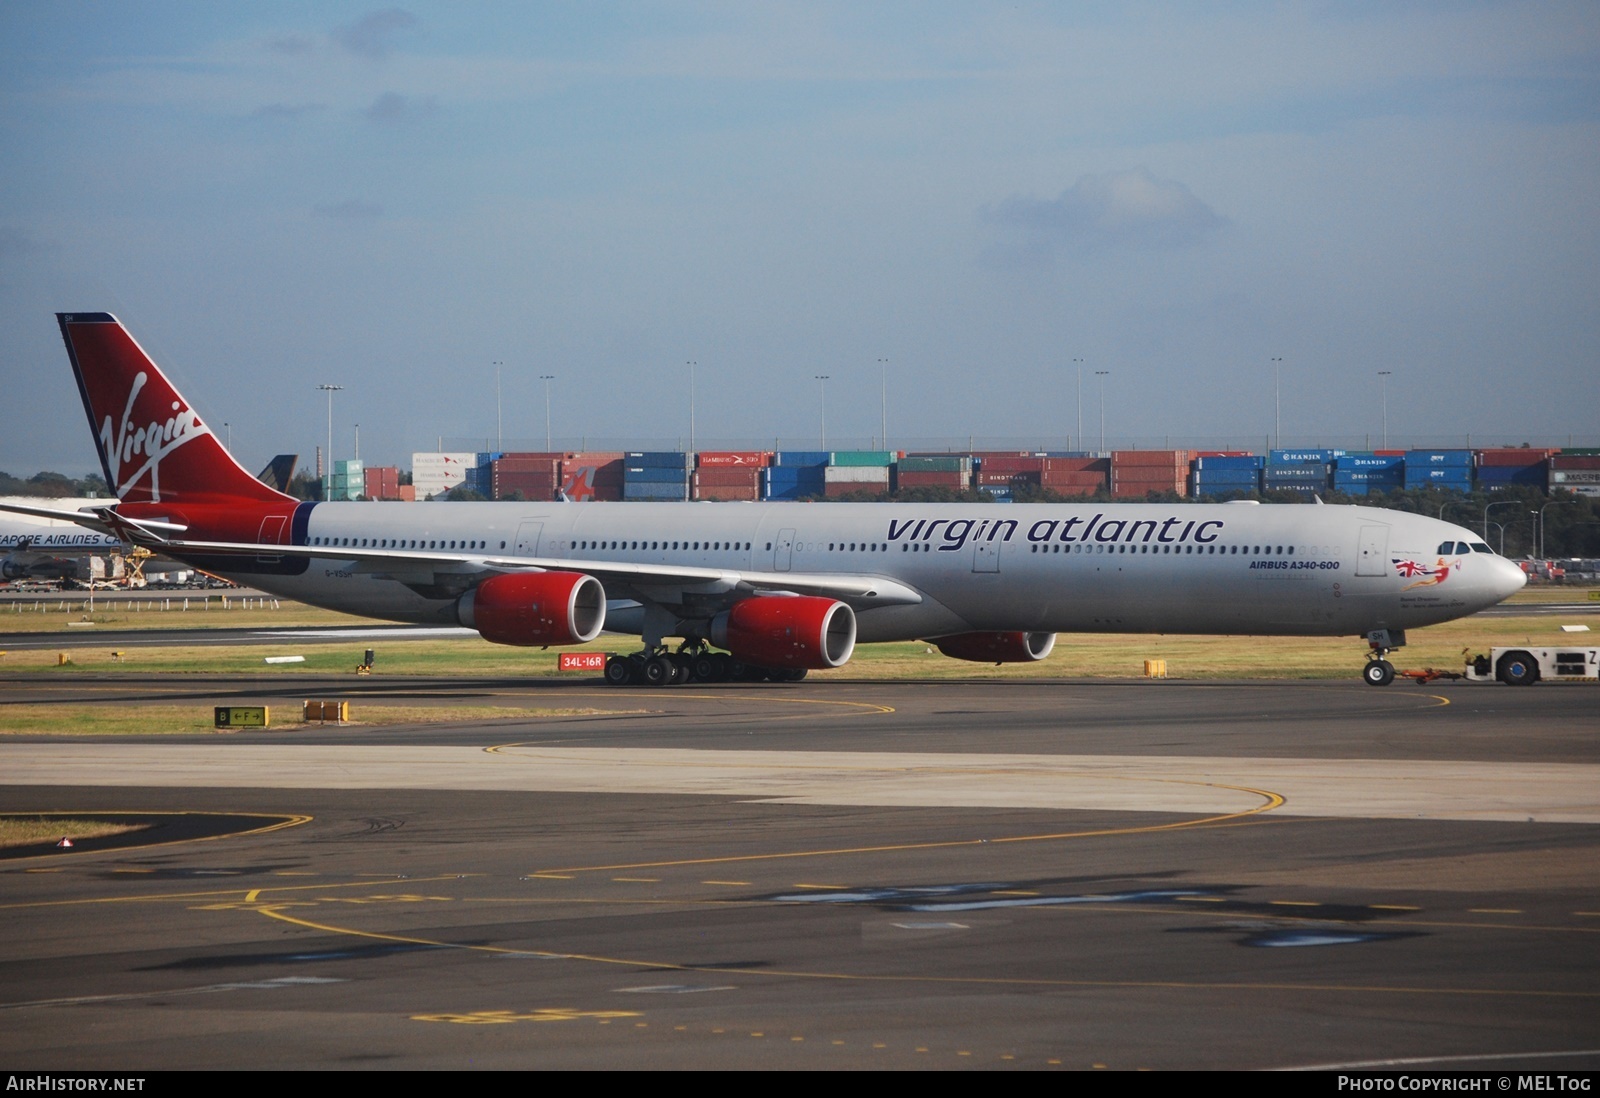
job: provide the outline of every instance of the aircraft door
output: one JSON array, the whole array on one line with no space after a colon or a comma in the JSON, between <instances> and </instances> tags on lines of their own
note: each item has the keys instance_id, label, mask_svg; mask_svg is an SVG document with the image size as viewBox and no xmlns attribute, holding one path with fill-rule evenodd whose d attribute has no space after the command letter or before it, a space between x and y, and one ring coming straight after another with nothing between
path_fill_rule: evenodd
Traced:
<instances>
[{"instance_id":1,"label":"aircraft door","mask_svg":"<svg viewBox=\"0 0 1600 1098\"><path fill-rule=\"evenodd\" d=\"M518 527L515 544L514 553L519 556L538 556L543 522L522 522Z\"/></svg>"},{"instance_id":2,"label":"aircraft door","mask_svg":"<svg viewBox=\"0 0 1600 1098\"><path fill-rule=\"evenodd\" d=\"M791 567L792 549L796 530L792 529L780 529L776 542L773 566L775 571L789 571Z\"/></svg>"},{"instance_id":3,"label":"aircraft door","mask_svg":"<svg viewBox=\"0 0 1600 1098\"><path fill-rule=\"evenodd\" d=\"M974 554L972 568L973 573L998 573L1000 569L1000 552L1002 543L998 541L986 541L980 540L974 542Z\"/></svg>"},{"instance_id":4,"label":"aircraft door","mask_svg":"<svg viewBox=\"0 0 1600 1098\"><path fill-rule=\"evenodd\" d=\"M272 515L263 519L257 538L258 544L282 544L284 528L286 523L286 515ZM271 554L262 554L257 556L257 561L264 563L280 563L282 559L281 555Z\"/></svg>"},{"instance_id":5,"label":"aircraft door","mask_svg":"<svg viewBox=\"0 0 1600 1098\"><path fill-rule=\"evenodd\" d=\"M1361 527L1355 575L1380 577L1388 574L1386 557L1389 527L1385 525L1370 525Z\"/></svg>"}]
</instances>

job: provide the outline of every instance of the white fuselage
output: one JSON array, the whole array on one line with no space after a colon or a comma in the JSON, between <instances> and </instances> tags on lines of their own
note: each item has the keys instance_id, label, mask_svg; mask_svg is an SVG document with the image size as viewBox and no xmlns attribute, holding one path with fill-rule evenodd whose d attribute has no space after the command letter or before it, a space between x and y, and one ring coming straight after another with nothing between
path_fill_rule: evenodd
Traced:
<instances>
[{"instance_id":1,"label":"white fuselage","mask_svg":"<svg viewBox=\"0 0 1600 1098\"><path fill-rule=\"evenodd\" d=\"M541 566L576 571L623 563L721 570L778 590L785 574L875 576L896 581L921 595L919 603L856 607L861 641L909 639L976 631L1218 633L1277 635L1346 635L1427 625L1473 613L1503 599L1524 582L1516 566L1483 550L1480 539L1462 528L1425 517L1364 507L1288 505L1122 504L1049 505L712 503L356 503L317 504L304 524L305 545L329 547L296 575L239 575L245 582L317 605L358 614L415 622L455 620L454 595L479 574L469 559L476 555L537 559ZM449 552L469 561L399 570L340 557L344 547ZM643 586L609 580L611 599L658 599L692 618L695 584ZM612 624L628 630L626 614Z\"/></svg>"}]
</instances>

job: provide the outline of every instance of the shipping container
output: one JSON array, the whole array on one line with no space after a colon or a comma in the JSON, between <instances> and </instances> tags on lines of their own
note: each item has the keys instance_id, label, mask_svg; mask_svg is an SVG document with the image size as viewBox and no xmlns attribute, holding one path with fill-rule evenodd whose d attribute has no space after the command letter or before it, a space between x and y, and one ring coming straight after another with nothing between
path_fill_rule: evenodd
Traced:
<instances>
[{"instance_id":1,"label":"shipping container","mask_svg":"<svg viewBox=\"0 0 1600 1098\"><path fill-rule=\"evenodd\" d=\"M1304 449L1300 450L1284 449L1269 450L1268 465L1326 464L1343 455L1346 451L1334 449Z\"/></svg>"},{"instance_id":2,"label":"shipping container","mask_svg":"<svg viewBox=\"0 0 1600 1098\"><path fill-rule=\"evenodd\" d=\"M682 451L666 451L662 452L627 452L624 456L625 465L630 468L648 467L684 470L689 469L688 454Z\"/></svg>"},{"instance_id":3,"label":"shipping container","mask_svg":"<svg viewBox=\"0 0 1600 1098\"><path fill-rule=\"evenodd\" d=\"M831 456L830 465L837 467L854 467L858 466L885 467L895 464L897 453L890 451L834 451Z\"/></svg>"},{"instance_id":4,"label":"shipping container","mask_svg":"<svg viewBox=\"0 0 1600 1098\"><path fill-rule=\"evenodd\" d=\"M1258 471L1264 467L1266 461L1263 457L1252 455L1218 455L1198 457L1193 461L1193 469L1209 472L1214 471Z\"/></svg>"},{"instance_id":5,"label":"shipping container","mask_svg":"<svg viewBox=\"0 0 1600 1098\"><path fill-rule=\"evenodd\" d=\"M1476 450L1478 467L1491 466L1520 466L1524 467L1542 464L1551 456L1552 451L1545 449L1515 448Z\"/></svg>"},{"instance_id":6,"label":"shipping container","mask_svg":"<svg viewBox=\"0 0 1600 1098\"><path fill-rule=\"evenodd\" d=\"M1405 463L1407 468L1470 467L1473 463L1473 450L1435 450L1419 449L1405 452Z\"/></svg>"},{"instance_id":7,"label":"shipping container","mask_svg":"<svg viewBox=\"0 0 1600 1098\"><path fill-rule=\"evenodd\" d=\"M772 455L771 466L776 467L818 467L828 465L832 455L827 451L777 451Z\"/></svg>"},{"instance_id":8,"label":"shipping container","mask_svg":"<svg viewBox=\"0 0 1600 1098\"><path fill-rule=\"evenodd\" d=\"M1190 458L1187 450L1128 450L1112 452L1111 458L1113 469L1118 467L1129 468L1143 467L1160 468L1187 468Z\"/></svg>"},{"instance_id":9,"label":"shipping container","mask_svg":"<svg viewBox=\"0 0 1600 1098\"><path fill-rule=\"evenodd\" d=\"M878 483L886 487L890 479L890 467L886 465L858 465L854 466L832 466L825 468L824 480L830 483Z\"/></svg>"},{"instance_id":10,"label":"shipping container","mask_svg":"<svg viewBox=\"0 0 1600 1098\"><path fill-rule=\"evenodd\" d=\"M759 487L755 485L741 486L710 485L698 487L695 498L708 501L758 501L761 497Z\"/></svg>"},{"instance_id":11,"label":"shipping container","mask_svg":"<svg viewBox=\"0 0 1600 1098\"><path fill-rule=\"evenodd\" d=\"M759 470L769 464L771 453L766 451L717 451L703 452L695 456L699 468L727 467L746 468Z\"/></svg>"},{"instance_id":12,"label":"shipping container","mask_svg":"<svg viewBox=\"0 0 1600 1098\"><path fill-rule=\"evenodd\" d=\"M930 473L934 472L957 473L969 477L973 467L971 458L964 455L943 455L939 456L909 455L898 460L897 467L902 473Z\"/></svg>"},{"instance_id":13,"label":"shipping container","mask_svg":"<svg viewBox=\"0 0 1600 1098\"><path fill-rule=\"evenodd\" d=\"M685 481L671 482L648 481L639 483L624 483L622 497L625 501L686 501L688 497L688 485Z\"/></svg>"},{"instance_id":14,"label":"shipping container","mask_svg":"<svg viewBox=\"0 0 1600 1098\"><path fill-rule=\"evenodd\" d=\"M758 488L761 481L761 469L757 468L722 466L702 467L695 475L696 483L704 487L739 487Z\"/></svg>"}]
</instances>

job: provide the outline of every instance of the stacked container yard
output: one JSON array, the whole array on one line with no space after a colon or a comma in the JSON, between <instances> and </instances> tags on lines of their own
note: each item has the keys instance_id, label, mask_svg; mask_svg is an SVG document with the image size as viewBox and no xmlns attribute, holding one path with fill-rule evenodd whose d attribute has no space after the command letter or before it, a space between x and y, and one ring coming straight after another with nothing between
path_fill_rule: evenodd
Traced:
<instances>
[{"instance_id":1,"label":"stacked container yard","mask_svg":"<svg viewBox=\"0 0 1600 1098\"><path fill-rule=\"evenodd\" d=\"M1256 455L1239 452L1219 452L1205 452L1195 457L1192 464L1190 496L1224 496L1254 493L1260 490L1265 459Z\"/></svg>"},{"instance_id":2,"label":"stacked container yard","mask_svg":"<svg viewBox=\"0 0 1600 1098\"><path fill-rule=\"evenodd\" d=\"M1405 488L1409 489L1430 487L1467 493L1472 490L1473 450L1412 450L1405 454L1403 479Z\"/></svg>"},{"instance_id":3,"label":"stacked container yard","mask_svg":"<svg viewBox=\"0 0 1600 1098\"><path fill-rule=\"evenodd\" d=\"M357 459L333 461L332 473L324 478L323 500L332 501L351 501L360 498L364 491L365 483L363 463Z\"/></svg>"},{"instance_id":4,"label":"stacked container yard","mask_svg":"<svg viewBox=\"0 0 1600 1098\"><path fill-rule=\"evenodd\" d=\"M624 455L623 476L623 499L630 501L687 501L689 494L689 476L688 455L681 451L660 452L631 452Z\"/></svg>"},{"instance_id":5,"label":"stacked container yard","mask_svg":"<svg viewBox=\"0 0 1600 1098\"><path fill-rule=\"evenodd\" d=\"M491 498L498 500L519 497L531 501L546 501L554 499L561 477L562 453L506 453L491 463L490 483Z\"/></svg>"},{"instance_id":6,"label":"stacked container yard","mask_svg":"<svg viewBox=\"0 0 1600 1098\"><path fill-rule=\"evenodd\" d=\"M1344 451L1322 449L1298 450L1269 450L1267 463L1263 469L1262 480L1263 492L1293 492L1308 496L1322 492L1329 487L1331 463Z\"/></svg>"},{"instance_id":7,"label":"stacked container yard","mask_svg":"<svg viewBox=\"0 0 1600 1098\"><path fill-rule=\"evenodd\" d=\"M1552 491L1559 489L1586 496L1600 497L1600 449L1566 449L1550 457L1548 487Z\"/></svg>"},{"instance_id":8,"label":"stacked container yard","mask_svg":"<svg viewBox=\"0 0 1600 1098\"><path fill-rule=\"evenodd\" d=\"M1348 495L1382 494L1405 487L1405 458L1402 454L1348 453L1335 458L1332 483L1334 489Z\"/></svg>"},{"instance_id":9,"label":"stacked container yard","mask_svg":"<svg viewBox=\"0 0 1600 1098\"><path fill-rule=\"evenodd\" d=\"M1133 450L1129 451L1113 451L1110 464L1111 478L1111 493L1114 498L1141 498L1152 492L1172 492L1181 496L1187 493L1190 458L1187 450Z\"/></svg>"},{"instance_id":10,"label":"stacked container yard","mask_svg":"<svg viewBox=\"0 0 1600 1098\"><path fill-rule=\"evenodd\" d=\"M561 491L568 499L576 501L616 501L622 499L625 455L620 452L591 452L569 452L562 463L560 474Z\"/></svg>"},{"instance_id":11,"label":"stacked container yard","mask_svg":"<svg viewBox=\"0 0 1600 1098\"><path fill-rule=\"evenodd\" d=\"M1068 497L1087 497L1109 489L1112 462L1109 458L1097 455L1051 455L1044 458L1040 473L1040 487L1059 496Z\"/></svg>"},{"instance_id":12,"label":"stacked container yard","mask_svg":"<svg viewBox=\"0 0 1600 1098\"><path fill-rule=\"evenodd\" d=\"M972 487L973 471L973 458L968 455L942 454L938 455L910 455L901 457L896 467L894 491L898 492L918 488L941 488L962 492Z\"/></svg>"},{"instance_id":13,"label":"stacked container yard","mask_svg":"<svg viewBox=\"0 0 1600 1098\"><path fill-rule=\"evenodd\" d=\"M762 498L772 500L794 500L824 496L826 489L825 472L832 454L826 451L778 451L773 454L771 465L762 472Z\"/></svg>"},{"instance_id":14,"label":"stacked container yard","mask_svg":"<svg viewBox=\"0 0 1600 1098\"><path fill-rule=\"evenodd\" d=\"M370 500L400 500L399 471L397 467L365 467L363 471L364 495Z\"/></svg>"},{"instance_id":15,"label":"stacked container yard","mask_svg":"<svg viewBox=\"0 0 1600 1098\"><path fill-rule=\"evenodd\" d=\"M759 500L761 491L761 474L771 455L764 451L714 451L701 453L696 456L697 468L694 476L692 497L699 500L748 501Z\"/></svg>"},{"instance_id":16,"label":"stacked container yard","mask_svg":"<svg viewBox=\"0 0 1600 1098\"><path fill-rule=\"evenodd\" d=\"M888 451L835 451L830 456L830 460L824 471L824 494L828 499L858 494L876 496L888 493L890 489L890 470L895 461L896 453Z\"/></svg>"},{"instance_id":17,"label":"stacked container yard","mask_svg":"<svg viewBox=\"0 0 1600 1098\"><path fill-rule=\"evenodd\" d=\"M1045 463L1048 459L1042 456L1010 453L978 455L975 476L975 485L978 490L998 500L1008 501L1018 494L1037 491L1042 488Z\"/></svg>"},{"instance_id":18,"label":"stacked container yard","mask_svg":"<svg viewBox=\"0 0 1600 1098\"><path fill-rule=\"evenodd\" d=\"M425 453L419 452L412 455L413 482L417 496L424 500L442 495L451 489L465 483L467 474L474 466L476 455L472 453Z\"/></svg>"},{"instance_id":19,"label":"stacked container yard","mask_svg":"<svg viewBox=\"0 0 1600 1098\"><path fill-rule=\"evenodd\" d=\"M1477 452L1476 480L1480 490L1495 491L1513 485L1533 486L1543 489L1548 485L1551 450L1517 448L1513 449L1485 449Z\"/></svg>"}]
</instances>

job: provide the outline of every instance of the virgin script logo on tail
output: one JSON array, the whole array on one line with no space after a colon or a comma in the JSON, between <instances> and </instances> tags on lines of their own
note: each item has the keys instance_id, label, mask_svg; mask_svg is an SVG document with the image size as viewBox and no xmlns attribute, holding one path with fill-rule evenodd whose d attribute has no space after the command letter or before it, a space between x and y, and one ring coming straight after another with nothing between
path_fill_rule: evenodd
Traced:
<instances>
[{"instance_id":1,"label":"virgin script logo on tail","mask_svg":"<svg viewBox=\"0 0 1600 1098\"><path fill-rule=\"evenodd\" d=\"M163 421L152 421L146 425L136 426L133 421L134 409L140 394L149 379L147 373L141 370L134 378L120 424L114 427L110 414L105 417L100 430L100 440L116 495L125 498L133 486L148 472L151 502L161 502L159 469L162 459L185 444L210 432L193 410L185 407L180 399L171 403L172 416ZM124 478L123 469L142 456L143 462Z\"/></svg>"}]
</instances>

